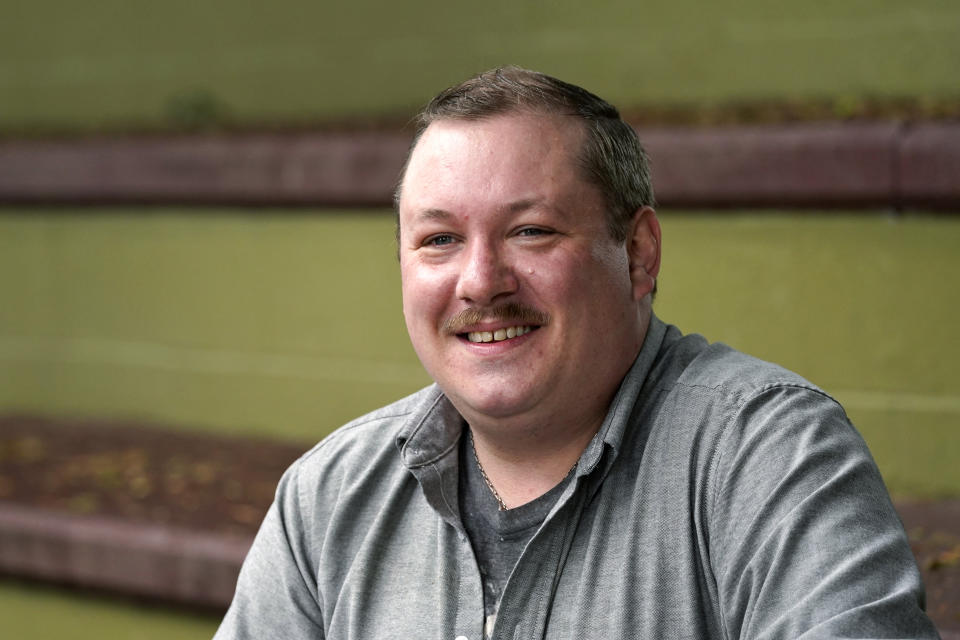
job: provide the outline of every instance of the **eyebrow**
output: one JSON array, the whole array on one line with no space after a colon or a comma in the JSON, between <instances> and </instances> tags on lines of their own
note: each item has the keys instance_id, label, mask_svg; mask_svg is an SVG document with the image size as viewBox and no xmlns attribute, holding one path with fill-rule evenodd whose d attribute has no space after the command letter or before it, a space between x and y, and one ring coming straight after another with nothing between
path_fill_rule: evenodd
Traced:
<instances>
[{"instance_id":1,"label":"eyebrow","mask_svg":"<svg viewBox=\"0 0 960 640\"><path fill-rule=\"evenodd\" d=\"M416 215L415 220L443 220L451 218L453 214L446 210L435 208L430 208L422 211Z\"/></svg>"},{"instance_id":2,"label":"eyebrow","mask_svg":"<svg viewBox=\"0 0 960 640\"><path fill-rule=\"evenodd\" d=\"M542 198L538 197L527 198L508 203L502 209L511 214L517 214L530 209L545 206ZM415 221L447 220L455 216L453 213L447 210L439 208L428 208L416 214ZM546 208L554 210L564 216L565 211L559 208L547 206Z\"/></svg>"},{"instance_id":3,"label":"eyebrow","mask_svg":"<svg viewBox=\"0 0 960 640\"><path fill-rule=\"evenodd\" d=\"M512 214L515 214L536 207L542 203L542 198L528 198L513 202L507 205L506 210Z\"/></svg>"},{"instance_id":4,"label":"eyebrow","mask_svg":"<svg viewBox=\"0 0 960 640\"><path fill-rule=\"evenodd\" d=\"M518 214L524 211L534 209L538 209L554 213L565 219L569 219L570 215L569 211L559 203L550 204L541 197L533 197L519 200L508 204L505 208L510 214Z\"/></svg>"}]
</instances>

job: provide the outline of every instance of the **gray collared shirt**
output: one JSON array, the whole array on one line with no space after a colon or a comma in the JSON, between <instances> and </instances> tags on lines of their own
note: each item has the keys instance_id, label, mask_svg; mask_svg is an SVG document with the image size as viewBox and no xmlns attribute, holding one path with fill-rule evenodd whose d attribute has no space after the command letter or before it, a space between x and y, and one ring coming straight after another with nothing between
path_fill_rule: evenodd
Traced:
<instances>
[{"instance_id":1,"label":"gray collared shirt","mask_svg":"<svg viewBox=\"0 0 960 640\"><path fill-rule=\"evenodd\" d=\"M524 550L502 592L494 639L728 638L937 638L936 632L923 611L923 589L907 540L875 465L861 439L836 401L795 374L695 336L687 336L653 318L641 351L617 393L600 430L583 453L572 480ZM280 482L277 495L241 571L235 598L215 638L295 639L300 638L481 640L484 617L481 576L458 514L458 445L463 420L435 385L343 426L295 463Z\"/></svg>"}]
</instances>

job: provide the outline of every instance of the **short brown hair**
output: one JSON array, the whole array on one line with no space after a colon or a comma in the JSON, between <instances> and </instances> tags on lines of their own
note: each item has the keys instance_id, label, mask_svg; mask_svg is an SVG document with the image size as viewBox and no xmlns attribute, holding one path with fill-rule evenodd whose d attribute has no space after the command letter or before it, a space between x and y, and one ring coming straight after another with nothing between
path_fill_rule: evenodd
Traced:
<instances>
[{"instance_id":1,"label":"short brown hair","mask_svg":"<svg viewBox=\"0 0 960 640\"><path fill-rule=\"evenodd\" d=\"M580 87L541 73L513 66L508 66L485 72L441 92L426 105L415 118L415 136L407 155L394 196L394 204L398 211L403 179L410 156L423 132L435 121L446 119L480 119L513 112L526 112L575 116L581 119L586 130L585 142L577 160L588 181L598 187L606 200L608 225L611 235L618 241L625 240L629 224L635 212L642 206L654 204L648 159L633 128L622 120L617 109L604 100Z\"/></svg>"}]
</instances>

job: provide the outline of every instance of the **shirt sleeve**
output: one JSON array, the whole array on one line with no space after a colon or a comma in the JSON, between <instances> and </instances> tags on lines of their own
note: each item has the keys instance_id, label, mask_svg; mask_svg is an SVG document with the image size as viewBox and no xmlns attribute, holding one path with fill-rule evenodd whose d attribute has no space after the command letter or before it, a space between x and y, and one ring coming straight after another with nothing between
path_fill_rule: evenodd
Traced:
<instances>
[{"instance_id":1,"label":"shirt sleeve","mask_svg":"<svg viewBox=\"0 0 960 640\"><path fill-rule=\"evenodd\" d=\"M324 639L323 621L315 576L304 542L308 535L309 514L305 514L300 496L298 480L299 461L289 469L279 483L275 499L262 524L241 569L234 598L213 640L269 640Z\"/></svg>"},{"instance_id":2,"label":"shirt sleeve","mask_svg":"<svg viewBox=\"0 0 960 640\"><path fill-rule=\"evenodd\" d=\"M711 561L717 582L724 627L728 638L938 638L937 632L925 613L922 583L902 525L867 447L837 403L818 390L797 386L771 386L742 403L729 428L716 467L717 487L711 511Z\"/></svg>"}]
</instances>

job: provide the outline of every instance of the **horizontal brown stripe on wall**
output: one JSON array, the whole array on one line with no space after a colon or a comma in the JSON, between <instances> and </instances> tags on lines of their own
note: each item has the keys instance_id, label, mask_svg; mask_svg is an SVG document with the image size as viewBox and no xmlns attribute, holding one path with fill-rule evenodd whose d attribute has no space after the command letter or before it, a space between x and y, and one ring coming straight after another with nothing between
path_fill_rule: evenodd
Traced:
<instances>
[{"instance_id":1,"label":"horizontal brown stripe on wall","mask_svg":"<svg viewBox=\"0 0 960 640\"><path fill-rule=\"evenodd\" d=\"M80 140L7 141L0 143L0 204L161 204L263 206L388 206L410 137L401 131L337 131L296 133L104 138ZM651 157L657 201L666 206L772 207L909 207L960 208L960 122L823 122L706 128L652 127L637 129Z\"/></svg>"}]
</instances>

